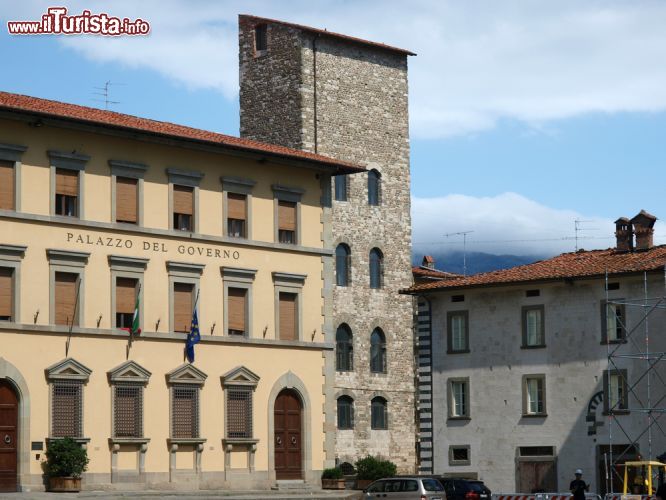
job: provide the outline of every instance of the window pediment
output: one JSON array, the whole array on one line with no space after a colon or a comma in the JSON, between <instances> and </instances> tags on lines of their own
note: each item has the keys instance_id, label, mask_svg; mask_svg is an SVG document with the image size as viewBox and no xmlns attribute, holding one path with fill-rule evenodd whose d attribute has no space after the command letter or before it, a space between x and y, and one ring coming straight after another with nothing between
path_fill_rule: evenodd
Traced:
<instances>
[{"instance_id":1,"label":"window pediment","mask_svg":"<svg viewBox=\"0 0 666 500\"><path fill-rule=\"evenodd\" d=\"M150 372L133 361L128 361L107 372L107 374L111 383L128 382L147 384L152 372Z\"/></svg>"},{"instance_id":2,"label":"window pediment","mask_svg":"<svg viewBox=\"0 0 666 500\"><path fill-rule=\"evenodd\" d=\"M67 358L45 369L48 380L57 380L61 379L70 380L75 380L87 382L92 371L84 365L72 358Z\"/></svg>"},{"instance_id":3,"label":"window pediment","mask_svg":"<svg viewBox=\"0 0 666 500\"><path fill-rule=\"evenodd\" d=\"M208 375L189 363L186 363L166 374L168 384L189 384L203 386Z\"/></svg>"},{"instance_id":4,"label":"window pediment","mask_svg":"<svg viewBox=\"0 0 666 500\"><path fill-rule=\"evenodd\" d=\"M260 379L260 377L250 370L242 366L238 366L221 376L221 381L224 386L245 386L256 387Z\"/></svg>"}]
</instances>

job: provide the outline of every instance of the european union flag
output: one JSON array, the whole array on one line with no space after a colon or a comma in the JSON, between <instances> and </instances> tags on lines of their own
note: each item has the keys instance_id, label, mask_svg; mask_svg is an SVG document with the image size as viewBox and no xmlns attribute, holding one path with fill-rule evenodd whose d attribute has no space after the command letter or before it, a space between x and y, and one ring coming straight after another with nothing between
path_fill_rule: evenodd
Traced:
<instances>
[{"instance_id":1,"label":"european union flag","mask_svg":"<svg viewBox=\"0 0 666 500\"><path fill-rule=\"evenodd\" d=\"M191 327L190 331L187 336L186 345L186 357L190 363L194 362L194 345L200 342L200 334L198 322L196 307L193 313Z\"/></svg>"}]
</instances>

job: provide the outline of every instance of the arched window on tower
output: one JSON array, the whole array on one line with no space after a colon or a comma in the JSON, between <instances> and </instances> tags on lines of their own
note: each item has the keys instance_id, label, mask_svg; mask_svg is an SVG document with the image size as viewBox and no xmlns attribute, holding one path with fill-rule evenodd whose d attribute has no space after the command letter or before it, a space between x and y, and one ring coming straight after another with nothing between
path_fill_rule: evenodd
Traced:
<instances>
[{"instance_id":1,"label":"arched window on tower","mask_svg":"<svg viewBox=\"0 0 666 500\"><path fill-rule=\"evenodd\" d=\"M388 429L388 419L387 400L379 396L372 399L371 404L371 429Z\"/></svg>"},{"instance_id":2,"label":"arched window on tower","mask_svg":"<svg viewBox=\"0 0 666 500\"><path fill-rule=\"evenodd\" d=\"M370 288L378 289L383 287L384 276L384 256L380 249L374 248L370 252L369 259Z\"/></svg>"},{"instance_id":3,"label":"arched window on tower","mask_svg":"<svg viewBox=\"0 0 666 500\"><path fill-rule=\"evenodd\" d=\"M370 359L370 368L372 373L386 373L387 369L386 341L383 331L379 328L375 328L371 334Z\"/></svg>"},{"instance_id":4,"label":"arched window on tower","mask_svg":"<svg viewBox=\"0 0 666 500\"><path fill-rule=\"evenodd\" d=\"M349 248L346 244L342 243L336 247L336 285L344 287L349 286L350 281L350 268L351 252Z\"/></svg>"},{"instance_id":5,"label":"arched window on tower","mask_svg":"<svg viewBox=\"0 0 666 500\"><path fill-rule=\"evenodd\" d=\"M353 371L353 339L352 332L349 326L343 323L337 328L336 335L336 371Z\"/></svg>"},{"instance_id":6,"label":"arched window on tower","mask_svg":"<svg viewBox=\"0 0 666 500\"><path fill-rule=\"evenodd\" d=\"M353 429L354 425L354 406L353 408L354 400L348 396L340 396L337 400L337 425L338 429Z\"/></svg>"},{"instance_id":7,"label":"arched window on tower","mask_svg":"<svg viewBox=\"0 0 666 500\"><path fill-rule=\"evenodd\" d=\"M377 170L373 169L368 172L368 205L378 206L381 202L381 174Z\"/></svg>"}]
</instances>

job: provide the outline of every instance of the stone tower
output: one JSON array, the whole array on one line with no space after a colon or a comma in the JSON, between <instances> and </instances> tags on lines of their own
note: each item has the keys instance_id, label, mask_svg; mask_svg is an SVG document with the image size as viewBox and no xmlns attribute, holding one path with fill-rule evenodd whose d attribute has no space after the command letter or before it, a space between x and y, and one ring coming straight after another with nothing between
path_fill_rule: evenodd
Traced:
<instances>
[{"instance_id":1,"label":"stone tower","mask_svg":"<svg viewBox=\"0 0 666 500\"><path fill-rule=\"evenodd\" d=\"M327 258L325 288L327 303L325 335L332 344L350 333L349 351L338 343L338 353L328 353L325 419L327 465L351 463L369 454L391 458L405 474L415 470L415 393L411 298L397 293L411 284L411 238L407 58L411 52L318 29L241 14L239 21L240 77L240 136L308 151L363 165L370 172L336 178L331 188L330 233L322 235L325 245L339 253L334 259ZM338 398L345 403L338 417Z\"/></svg>"}]
</instances>

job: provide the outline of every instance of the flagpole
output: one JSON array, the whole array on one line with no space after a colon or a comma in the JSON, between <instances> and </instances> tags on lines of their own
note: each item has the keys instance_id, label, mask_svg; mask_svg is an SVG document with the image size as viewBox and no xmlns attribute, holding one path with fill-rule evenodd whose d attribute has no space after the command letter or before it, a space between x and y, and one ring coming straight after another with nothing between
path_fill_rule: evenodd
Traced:
<instances>
[{"instance_id":1,"label":"flagpole","mask_svg":"<svg viewBox=\"0 0 666 500\"><path fill-rule=\"evenodd\" d=\"M79 276L75 301L75 305L73 314L69 325L67 342L66 343L66 358L68 355L71 339L73 327L73 323L77 313L80 292L81 282L81 276Z\"/></svg>"}]
</instances>

